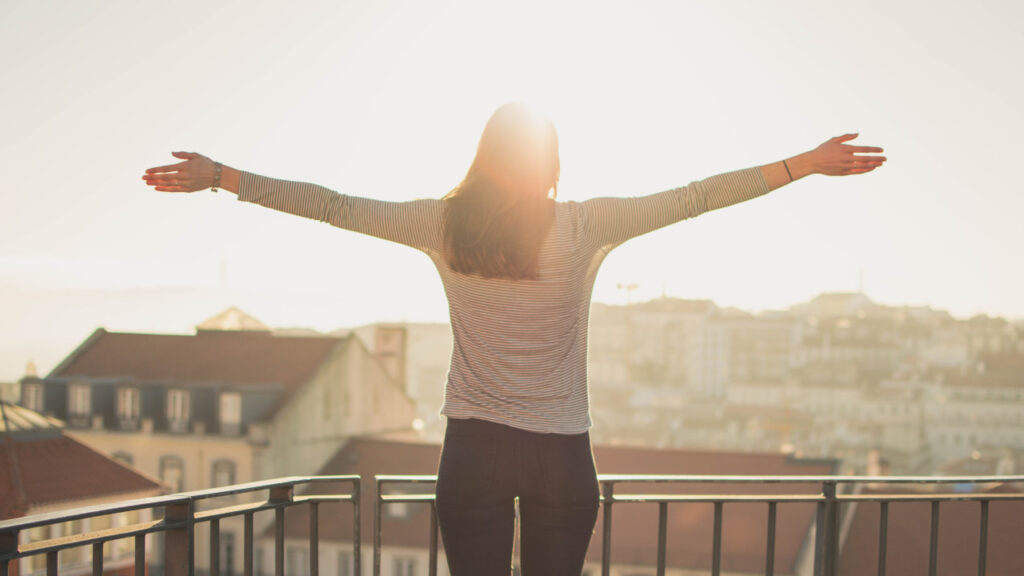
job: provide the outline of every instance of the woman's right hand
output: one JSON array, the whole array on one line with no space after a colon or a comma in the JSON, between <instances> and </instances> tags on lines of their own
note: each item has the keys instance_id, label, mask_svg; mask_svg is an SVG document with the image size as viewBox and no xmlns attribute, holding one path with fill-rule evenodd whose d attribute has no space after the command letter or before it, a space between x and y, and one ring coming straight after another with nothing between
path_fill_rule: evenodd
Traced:
<instances>
[{"instance_id":1,"label":"woman's right hand","mask_svg":"<svg viewBox=\"0 0 1024 576\"><path fill-rule=\"evenodd\" d=\"M882 165L886 160L885 156L869 155L863 154L878 154L883 152L883 148L868 146L852 146L844 143L857 138L858 134L846 134L829 139L807 154L809 163L815 173L833 176L840 176L861 174L872 171Z\"/></svg>"},{"instance_id":2,"label":"woman's right hand","mask_svg":"<svg viewBox=\"0 0 1024 576\"><path fill-rule=\"evenodd\" d=\"M175 164L148 168L142 178L148 185L153 186L156 191L165 192L193 192L210 188L213 183L215 168L215 163L210 159L200 154L188 152L172 152L173 156L185 161Z\"/></svg>"}]
</instances>

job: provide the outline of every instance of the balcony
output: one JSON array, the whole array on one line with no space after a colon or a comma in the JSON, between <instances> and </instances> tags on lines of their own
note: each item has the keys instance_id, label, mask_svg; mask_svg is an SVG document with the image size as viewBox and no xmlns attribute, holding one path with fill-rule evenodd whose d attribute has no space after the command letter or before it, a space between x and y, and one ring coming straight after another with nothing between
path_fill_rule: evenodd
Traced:
<instances>
[{"instance_id":1,"label":"balcony","mask_svg":"<svg viewBox=\"0 0 1024 576\"><path fill-rule=\"evenodd\" d=\"M895 557L909 553L890 542L890 509L907 502L925 506L931 511L915 530L927 534L927 557L918 571L932 575L951 573L943 563L945 551L970 549L976 556L976 572L956 569L958 574L1004 574L1000 569L990 569L990 514L1000 510L1017 518L1013 524L1021 533L997 533L1018 543L1024 534L1017 508L1024 503L1024 492L985 489L1024 483L1024 476L920 477L786 476L705 476L601 475L601 514L592 546L600 563L588 565L588 572L608 576L623 573L617 565L613 514L625 507L656 508L652 555L643 562L658 576L681 573L669 563L672 541L668 521L672 507L708 506L710 522L696 528L708 534L708 571L713 575L729 573L838 575L852 573L842 552L857 506L877 511L873 572L884 575ZM241 518L244 523L241 574L320 575L322 551L320 529L324 522L346 526L345 557L351 561L351 572L333 564L332 574L363 574L361 481L358 475L291 477L23 517L0 522L0 576L42 574L109 574L122 566L107 564L103 547L115 542L130 542L131 560L128 565L134 575L159 574L178 576L207 573L213 576L224 574L219 540L222 519ZM388 547L387 508L420 505L429 508L429 523L421 528L426 536L426 571L432 576L439 572L439 535L432 490L436 477L377 475L373 502L372 575L385 574L382 557ZM725 566L728 556L723 550L723 536L729 533L726 510L760 510L765 536L758 545L762 568L741 571ZM777 538L780 514L790 506L813 506L813 520L806 533L803 560L783 570L776 565ZM60 536L31 541L26 535L36 529L80 525L82 520L143 510L145 520L101 530L64 531ZM296 556L286 558L285 537L286 514L298 509L308 521L302 567L294 564ZM977 524L969 526L943 524L943 511L966 506L977 512ZM257 566L255 550L258 541L265 541L272 550L272 566ZM196 558L197 528L202 526L210 541L208 558ZM75 550L81 567L61 566L61 551ZM1000 550L999 565L1021 562L1019 546L1013 559ZM245 503L223 507L227 495ZM963 536L950 540L951 527ZM335 488L325 493L316 492L323 487Z\"/></svg>"}]
</instances>

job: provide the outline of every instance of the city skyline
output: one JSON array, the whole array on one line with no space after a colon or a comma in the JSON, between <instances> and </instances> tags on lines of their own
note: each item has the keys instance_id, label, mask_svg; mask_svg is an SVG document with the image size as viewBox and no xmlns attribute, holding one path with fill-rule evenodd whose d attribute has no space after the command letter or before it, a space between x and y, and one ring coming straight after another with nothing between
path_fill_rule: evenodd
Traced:
<instances>
[{"instance_id":1,"label":"city skyline","mask_svg":"<svg viewBox=\"0 0 1024 576\"><path fill-rule=\"evenodd\" d=\"M99 291L93 293L95 301L80 300L87 312L66 317L70 325L57 336L52 335L55 326L46 323L34 325L38 330L29 334L35 338L23 338L17 347L9 345L0 349L0 382L15 382L25 375L27 363L32 362L40 376L45 375L99 327L111 332L162 334L194 334L199 325L233 307L263 323L271 330L300 333L308 331L323 334L342 332L369 325L407 322L448 324L447 317L393 317L374 318L354 310L348 316L351 322L306 322L298 315L294 321L276 322L273 296L265 298L261 306L259 298L251 298L247 305L229 301L213 289L203 298L201 289L187 290L168 288L165 293L182 299L187 310L161 308L154 310L160 314L147 318L140 315L161 297L159 292L141 290L138 299L119 298L117 304L109 308L110 316L92 316L92 312L104 313L98 307L108 299L108 293ZM624 292L619 302L594 301L595 305L640 305L661 298L710 302L721 309L732 309L756 315L787 311L825 294L863 294L875 305L892 308L925 308L941 313L949 313L954 320L966 320L975 316L960 316L942 308L923 303L905 304L879 301L868 293L853 290L847 291L823 292L779 308L756 310L730 305L711 298L682 298L671 295L660 295L653 298L628 300ZM1004 319L1018 325L1024 324L1024 318L992 317ZM323 302L315 300L305 304L317 311ZM22 309L28 316L36 311ZM270 318L260 312L271 312Z\"/></svg>"}]
</instances>

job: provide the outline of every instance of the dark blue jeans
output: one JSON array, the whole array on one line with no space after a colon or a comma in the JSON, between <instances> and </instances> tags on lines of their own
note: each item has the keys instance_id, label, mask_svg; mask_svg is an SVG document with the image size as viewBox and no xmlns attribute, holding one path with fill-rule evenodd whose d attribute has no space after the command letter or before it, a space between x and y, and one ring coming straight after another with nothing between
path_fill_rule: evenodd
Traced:
<instances>
[{"instance_id":1,"label":"dark blue jeans","mask_svg":"<svg viewBox=\"0 0 1024 576\"><path fill-rule=\"evenodd\" d=\"M523 576L580 575L597 516L599 491L588 433L569 435L533 433L486 421L449 419L438 474L436 502L441 533L451 576L506 576L510 574L515 523L514 498L519 497L520 519L521 566Z\"/></svg>"}]
</instances>

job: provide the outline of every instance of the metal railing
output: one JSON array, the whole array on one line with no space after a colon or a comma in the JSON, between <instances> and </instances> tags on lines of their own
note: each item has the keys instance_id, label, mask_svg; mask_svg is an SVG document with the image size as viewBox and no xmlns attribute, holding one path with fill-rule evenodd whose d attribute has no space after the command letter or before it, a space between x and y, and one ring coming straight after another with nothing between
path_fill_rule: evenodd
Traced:
<instances>
[{"instance_id":1,"label":"metal railing","mask_svg":"<svg viewBox=\"0 0 1024 576\"><path fill-rule=\"evenodd\" d=\"M931 510L928 575L935 576L938 568L938 540L941 502L976 501L980 507L978 576L985 576L988 539L988 521L989 503L995 501L1024 501L1023 493L943 492L882 494L859 494L855 488L868 485L886 486L929 485L933 486L1024 483L1024 476L916 477L814 476L723 476L701 475L598 475L601 487L602 527L601 575L609 576L611 568L613 506L625 504L653 503L658 505L658 540L656 560L656 574L663 576L666 572L668 506L689 503L711 503L714 507L714 519L712 527L712 576L720 576L722 555L723 509L729 503L766 503L765 576L773 576L775 571L775 545L777 510L779 504L813 503L817 505L814 527L814 558L813 573L817 576L835 576L838 572L840 524L840 506L845 503L875 502L880 505L878 576L886 575L888 508L891 502L931 502ZM396 503L430 503L430 525L429 576L437 576L438 526L433 494L396 494L387 492L387 485L435 483L436 476L377 475L374 510L374 576L381 575L382 525L382 507ZM794 494L616 494L615 489L618 484L750 484L815 485L818 491Z\"/></svg>"},{"instance_id":2,"label":"metal railing","mask_svg":"<svg viewBox=\"0 0 1024 576\"><path fill-rule=\"evenodd\" d=\"M329 503L350 503L352 508L353 560L356 575L360 573L360 476L330 476L288 477L211 489L126 501L114 504L87 507L0 521L0 576L8 576L12 564L23 558L45 555L47 576L58 574L58 555L61 550L92 546L92 575L101 576L104 571L104 543L127 539L134 539L134 575L146 576L146 535L163 532L164 536L164 554L163 571L166 576L190 576L195 573L195 526L207 522L210 536L209 575L220 576L219 542L221 519L240 516L244 518L243 543L243 575L254 575L254 513L274 510L275 575L282 576L284 572L285 509L298 505L309 505L309 574L318 575L319 505ZM34 528L55 526L68 522L148 509L154 519L125 526L48 538L37 542L20 543L20 534ZM216 498L246 494L259 496L258 492L267 492L266 498L247 503L201 510L199 504ZM347 494L294 494L297 486L322 483L348 483L351 488Z\"/></svg>"},{"instance_id":3,"label":"metal railing","mask_svg":"<svg viewBox=\"0 0 1024 576\"><path fill-rule=\"evenodd\" d=\"M219 542L220 520L233 517L244 517L243 548L243 575L254 576L254 513L273 510L274 574L280 576L285 572L285 509L299 505L309 505L309 575L319 575L319 504L344 502L351 506L353 574L361 574L360 481L358 475L291 477L62 511L0 521L0 576L8 576L12 564L23 558L45 555L47 576L58 574L58 552L67 549L92 546L92 574L99 576L104 572L104 543L132 538L134 545L134 574L144 576L147 568L146 535L160 533L164 535L163 573L167 576L181 576L195 574L195 526L209 524L209 574L220 576ZM656 504L658 508L657 552L654 561L659 576L666 573L668 506L698 503L713 504L711 574L718 576L722 569L723 510L727 504L758 503L766 505L765 575L774 576L777 513L779 504L815 503L813 567L814 575L833 576L838 572L841 505L868 502L880 505L878 575L885 576L889 503L898 502L930 502L929 576L937 573L941 503L956 501L976 502L981 509L977 543L979 576L985 576L990 502L1024 501L1023 493L957 492L939 490L945 486L1024 483L1024 476L942 477L781 476L629 475L600 475L602 518L601 574L609 576L612 564L612 511L622 504ZM383 507L394 503L422 503L430 506L428 573L437 576L439 531L432 486L437 481L434 475L403 476L377 475L374 500L373 575L380 576L383 546ZM31 529L139 510L149 510L154 518L128 525L21 543L20 534ZM670 494L616 492L616 486L623 485L787 485L790 490L811 486L815 487L798 493ZM919 493L863 494L856 487L930 485L936 491ZM295 495L297 486L337 482L351 486L347 493ZM201 503L217 505L216 498L244 494L256 496L266 491L267 497L248 503L199 510ZM425 493L411 494L395 491L395 485L424 485Z\"/></svg>"}]
</instances>

